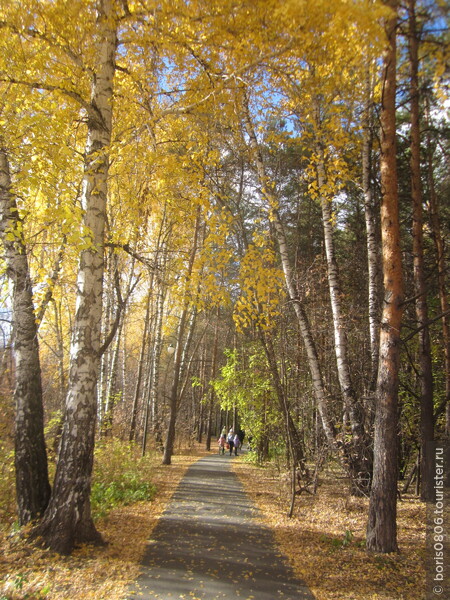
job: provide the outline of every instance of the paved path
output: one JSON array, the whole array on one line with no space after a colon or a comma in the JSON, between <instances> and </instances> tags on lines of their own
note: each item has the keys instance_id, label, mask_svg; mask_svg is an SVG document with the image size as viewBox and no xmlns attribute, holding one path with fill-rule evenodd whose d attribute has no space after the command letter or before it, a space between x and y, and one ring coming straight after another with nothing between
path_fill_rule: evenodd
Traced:
<instances>
[{"instance_id":1,"label":"paved path","mask_svg":"<svg viewBox=\"0 0 450 600\"><path fill-rule=\"evenodd\" d=\"M230 466L235 457L212 455L200 459L189 468L176 491L169 505L154 530L143 561L143 572L132 591L127 595L127 600L145 600L149 599L166 600L215 600L239 598L245 600L315 600L313 596L304 583L296 579L277 549L271 531L255 521L256 509L245 493L236 475L231 472Z\"/></svg>"}]
</instances>

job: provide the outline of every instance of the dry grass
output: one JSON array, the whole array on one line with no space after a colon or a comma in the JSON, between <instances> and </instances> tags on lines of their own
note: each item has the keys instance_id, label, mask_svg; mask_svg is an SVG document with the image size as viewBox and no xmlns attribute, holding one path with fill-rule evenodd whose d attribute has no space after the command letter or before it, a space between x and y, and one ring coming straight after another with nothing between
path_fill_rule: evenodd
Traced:
<instances>
[{"instance_id":1,"label":"dry grass","mask_svg":"<svg viewBox=\"0 0 450 600\"><path fill-rule=\"evenodd\" d=\"M266 524L273 529L280 548L287 556L297 576L304 580L319 600L420 600L424 599L425 505L415 498L406 496L398 506L399 554L380 555L368 554L365 549L365 533L368 505L368 500L349 496L345 482L326 474L316 496L301 494L297 501L293 518L287 518L289 493L286 480L281 479L275 468L258 468L241 461L235 461L233 466L247 492L257 505Z\"/></svg>"},{"instance_id":2,"label":"dry grass","mask_svg":"<svg viewBox=\"0 0 450 600\"><path fill-rule=\"evenodd\" d=\"M22 536L16 535L7 537L3 533L0 539L1 550L0 561L0 600L35 600L39 599L52 600L117 600L124 597L125 590L137 577L146 542L159 517L166 506L188 466L197 460L204 452L199 450L183 455L175 455L171 467L156 465L153 471L152 481L157 487L157 495L151 503L144 502L115 509L107 517L96 524L108 544L101 548L89 546L79 548L70 557L64 557L39 548L31 547Z\"/></svg>"}]
</instances>

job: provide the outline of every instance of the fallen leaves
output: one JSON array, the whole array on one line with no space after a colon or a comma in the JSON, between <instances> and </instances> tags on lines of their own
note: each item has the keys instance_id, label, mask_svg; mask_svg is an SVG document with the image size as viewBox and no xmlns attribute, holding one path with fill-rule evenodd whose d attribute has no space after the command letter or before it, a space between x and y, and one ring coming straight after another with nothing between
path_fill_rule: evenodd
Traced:
<instances>
[{"instance_id":1,"label":"fallen leaves","mask_svg":"<svg viewBox=\"0 0 450 600\"><path fill-rule=\"evenodd\" d=\"M203 452L186 455L174 455L171 466L155 465L152 482L157 486L157 493L153 502L143 502L114 509L107 517L96 524L108 543L105 547L84 546L76 549L70 557L64 557L26 543L25 531L8 536L1 531L0 543L2 552L0 556L0 598L10 600L116 600L124 597L127 587L137 578L146 544L154 527L189 465L196 461Z\"/></svg>"},{"instance_id":2,"label":"fallen leaves","mask_svg":"<svg viewBox=\"0 0 450 600\"><path fill-rule=\"evenodd\" d=\"M370 555L365 551L364 542L368 500L350 497L342 483L329 474L325 476L316 496L303 495L297 501L293 519L287 519L288 482L280 483L277 472L271 468L260 469L240 461L233 461L233 467L262 515L265 522L274 532L280 549L288 559L298 577L304 580L319 600L422 600L424 583L425 507L415 497L405 497L398 507L399 542L401 553L397 555ZM138 575L146 543L151 539L151 533L185 471L199 457L176 455L170 467L156 466L153 479L158 491L153 503L144 502L115 509L97 525L109 544L102 548L86 546L77 549L71 557L63 557L29 545L19 534L1 538L0 571L1 582L0 595L11 600L119 600ZM249 570L245 574L252 579L255 574Z\"/></svg>"},{"instance_id":3,"label":"fallen leaves","mask_svg":"<svg viewBox=\"0 0 450 600\"><path fill-rule=\"evenodd\" d=\"M287 517L289 497L288 482L280 480L278 473L272 468L259 468L240 461L233 461L233 467L248 493L260 510L264 522L273 529L280 548L287 557L297 576L306 582L318 600L422 600L424 592L425 505L414 497L404 497L398 506L398 523L400 555L378 555L368 554L365 549L365 534L368 506L367 499L350 497L345 486L330 473L325 474L316 496L303 495L298 498L293 519Z\"/></svg>"}]
</instances>

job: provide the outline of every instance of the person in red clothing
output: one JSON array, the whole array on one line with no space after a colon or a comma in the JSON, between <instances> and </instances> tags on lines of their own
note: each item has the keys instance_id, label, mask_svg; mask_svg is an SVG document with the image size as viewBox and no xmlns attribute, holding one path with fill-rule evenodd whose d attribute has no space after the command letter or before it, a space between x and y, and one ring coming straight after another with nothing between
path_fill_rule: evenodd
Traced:
<instances>
[{"instance_id":1,"label":"person in red clothing","mask_svg":"<svg viewBox=\"0 0 450 600\"><path fill-rule=\"evenodd\" d=\"M219 438L218 442L219 448L219 454L224 454L225 450L226 442L226 437L225 435L221 435Z\"/></svg>"}]
</instances>

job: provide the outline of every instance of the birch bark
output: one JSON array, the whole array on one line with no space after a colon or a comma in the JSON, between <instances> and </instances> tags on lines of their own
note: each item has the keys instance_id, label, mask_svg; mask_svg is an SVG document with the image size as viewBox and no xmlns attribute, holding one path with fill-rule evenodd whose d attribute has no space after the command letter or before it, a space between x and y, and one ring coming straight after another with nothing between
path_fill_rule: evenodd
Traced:
<instances>
[{"instance_id":1,"label":"birch bark","mask_svg":"<svg viewBox=\"0 0 450 600\"><path fill-rule=\"evenodd\" d=\"M371 88L370 77L368 73L366 85L366 101L363 118L362 179L366 230L368 265L368 297L371 367L371 374L369 384L369 392L375 392L378 367L379 355L380 309L380 268L379 245L374 201L371 182L372 176L372 141L373 135L372 131Z\"/></svg>"},{"instance_id":2,"label":"birch bark","mask_svg":"<svg viewBox=\"0 0 450 600\"><path fill-rule=\"evenodd\" d=\"M85 171L82 184L82 204L84 212L84 226L91 236L90 245L81 252L78 271L76 312L70 354L69 390L66 399L64 423L52 496L42 522L33 532L33 536L40 536L45 544L55 551L66 554L71 552L76 542L102 542L101 537L94 526L90 512L90 496L96 416L96 391L99 367L104 259L104 235L106 215L107 181L109 164L108 151L111 138L113 85L117 39L117 27L112 0L100 0L97 4L97 64L94 75L88 120L88 133L86 146Z\"/></svg>"},{"instance_id":3,"label":"birch bark","mask_svg":"<svg viewBox=\"0 0 450 600\"><path fill-rule=\"evenodd\" d=\"M339 455L352 483L352 492L358 495L368 493L370 482L371 455L368 449L360 406L352 390L345 353L342 349L344 345L339 336L339 365L341 372L341 384L348 400L352 423L353 443L349 445L337 439L336 430L328 409L327 395L317 351L310 324L303 304L297 291L284 226L278 210L278 200L272 184L267 174L263 159L247 106L243 107L244 124L253 152L259 182L268 203L269 216L277 242L288 295L295 312L306 351L317 407L328 443ZM341 337L344 329L338 312L335 327ZM330 290L338 297L337 277L330 283Z\"/></svg>"},{"instance_id":4,"label":"birch bark","mask_svg":"<svg viewBox=\"0 0 450 600\"><path fill-rule=\"evenodd\" d=\"M167 430L162 464L170 465L173 453L175 438L175 428L178 412L179 386L181 379L183 366L185 361L189 338L192 336L196 312L194 308L191 326L188 330L187 340L185 345L183 345L189 310L189 301L185 299L180 318L177 333L177 337L174 358L173 382L172 383L169 404L170 411L168 428ZM195 226L193 242L191 249L186 275L188 281L191 277L199 242L201 212L201 208L198 207Z\"/></svg>"},{"instance_id":5,"label":"birch bark","mask_svg":"<svg viewBox=\"0 0 450 600\"><path fill-rule=\"evenodd\" d=\"M143 377L145 357L148 343L148 335L150 323L151 293L148 293L146 303L146 309L144 323L144 327L138 364L138 368L135 387L133 397L129 435L129 441L131 442L135 441L136 429L140 395Z\"/></svg>"},{"instance_id":6,"label":"birch bark","mask_svg":"<svg viewBox=\"0 0 450 600\"><path fill-rule=\"evenodd\" d=\"M353 467L352 490L354 494L361 494L368 495L370 490L372 457L369 449L364 426L364 409L358 398L351 378L346 330L342 309L342 291L335 248L333 228L332 207L331 200L320 192L320 199L327 266L328 284L333 320L334 344L339 384L344 404L344 410L349 413L352 436L352 445ZM322 190L326 183L326 174L321 143L316 143L318 189Z\"/></svg>"},{"instance_id":7,"label":"birch bark","mask_svg":"<svg viewBox=\"0 0 450 600\"><path fill-rule=\"evenodd\" d=\"M11 189L11 180L7 150L1 145L0 150L0 238L3 244L8 277L11 283L12 293L13 333L12 337L15 366L15 453L16 493L19 523L23 525L38 517L44 512L50 497L50 486L48 478L47 456L44 435L41 372L38 341L38 328L33 305L32 288L26 249L21 228L21 222L16 202Z\"/></svg>"}]
</instances>

